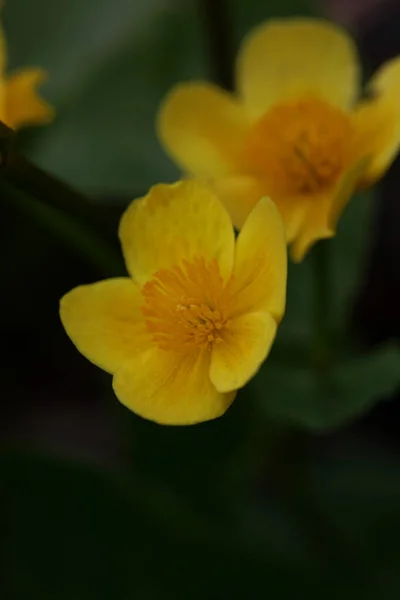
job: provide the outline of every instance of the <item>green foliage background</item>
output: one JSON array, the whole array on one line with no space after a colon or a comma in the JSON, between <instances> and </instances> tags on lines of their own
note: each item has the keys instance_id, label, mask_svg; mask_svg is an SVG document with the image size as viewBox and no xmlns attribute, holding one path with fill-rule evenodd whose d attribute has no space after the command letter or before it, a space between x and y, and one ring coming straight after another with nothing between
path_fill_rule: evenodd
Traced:
<instances>
[{"instance_id":1,"label":"green foliage background","mask_svg":"<svg viewBox=\"0 0 400 600\"><path fill-rule=\"evenodd\" d=\"M299 266L290 266L287 314L269 360L221 420L189 428L163 428L128 413L113 398L108 378L88 366L90 390L116 430L123 456L105 465L78 458L70 459L40 443L4 436L0 465L0 491L3 509L1 597L7 599L92 600L290 597L388 599L400 594L400 462L387 450L371 448L356 436L337 435L397 388L400 378L398 348L393 344L363 353L349 333L348 316L364 267L373 203L372 196L355 198L342 219L336 240L330 242L332 343L327 374L314 354L314 253ZM96 204L79 212L54 197L54 206L4 187L3 276L5 295L2 315L13 314L19 323L37 322L25 337L21 332L1 369L5 400L14 406L31 390L24 362L48 344L60 351L58 367L74 378L77 359L58 323L56 297L78 284L117 274L109 262L93 262L93 244L82 254L85 227L100 216L98 231L116 251L116 223L124 205L156 182L174 180L180 175L159 147L154 130L154 116L161 98L176 81L213 77L214 69L202 3L180 0L71 0L61 3L48 0L11 0L3 11L9 46L9 66L42 65L51 75L43 90L58 112L53 125L21 133L17 146L38 165L97 199ZM301 0L262 3L257 0L226 1L229 33L234 50L250 27L273 15L313 14L316 8ZM58 285L53 294L44 292L56 272ZM67 260L77 267L72 274L65 267Z\"/></svg>"}]
</instances>

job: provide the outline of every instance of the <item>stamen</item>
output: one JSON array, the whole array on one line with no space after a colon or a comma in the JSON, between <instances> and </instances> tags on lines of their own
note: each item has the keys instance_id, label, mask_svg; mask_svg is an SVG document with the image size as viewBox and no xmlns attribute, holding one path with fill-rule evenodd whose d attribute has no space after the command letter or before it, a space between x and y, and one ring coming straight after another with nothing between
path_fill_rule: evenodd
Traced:
<instances>
[{"instance_id":1,"label":"stamen","mask_svg":"<svg viewBox=\"0 0 400 600\"><path fill-rule=\"evenodd\" d=\"M246 170L264 180L271 194L288 195L316 193L330 189L338 180L349 161L349 152L350 142L354 133L347 114L318 98L305 98L299 101L274 106L255 124L247 140L243 157Z\"/></svg>"},{"instance_id":2,"label":"stamen","mask_svg":"<svg viewBox=\"0 0 400 600\"><path fill-rule=\"evenodd\" d=\"M148 331L152 334L153 340L161 349L171 351L183 350L192 347L205 347L211 350L214 343L223 343L223 331L230 326L227 311L229 304L229 284L225 285L221 276L217 259L207 264L204 258L196 258L191 262L186 260L182 262L182 266L176 266L172 268L158 271L151 280L144 285L142 292L145 302L142 309Z\"/></svg>"}]
</instances>

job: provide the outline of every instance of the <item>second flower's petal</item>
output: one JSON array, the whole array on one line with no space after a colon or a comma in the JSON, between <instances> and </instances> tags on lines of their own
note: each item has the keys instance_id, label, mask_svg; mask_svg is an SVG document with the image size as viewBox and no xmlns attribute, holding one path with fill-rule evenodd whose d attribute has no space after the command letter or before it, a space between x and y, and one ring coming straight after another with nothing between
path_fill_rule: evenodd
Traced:
<instances>
[{"instance_id":1,"label":"second flower's petal","mask_svg":"<svg viewBox=\"0 0 400 600\"><path fill-rule=\"evenodd\" d=\"M208 350L180 355L154 348L132 361L127 363L115 374L113 384L115 392L120 401L131 410L144 418L166 425L188 425L214 419L222 415L233 401L235 394L231 392L226 394L218 392L210 380L209 372L210 356Z\"/></svg>"},{"instance_id":2,"label":"second flower's petal","mask_svg":"<svg viewBox=\"0 0 400 600\"><path fill-rule=\"evenodd\" d=\"M311 247L316 241L334 236L338 220L355 190L359 181L370 161L365 157L358 160L344 172L337 185L329 192L324 195L317 195L313 197L298 198L297 205L303 205L303 213L298 231L292 240L291 255L294 262L300 262Z\"/></svg>"},{"instance_id":3,"label":"second flower's petal","mask_svg":"<svg viewBox=\"0 0 400 600\"><path fill-rule=\"evenodd\" d=\"M374 97L361 103L356 110L354 116L354 123L358 136L359 154L370 154L371 160L361 182L362 185L370 185L380 177L389 166L398 152L400 147L400 57L397 57L384 65L373 77L368 87Z\"/></svg>"},{"instance_id":4,"label":"second flower's petal","mask_svg":"<svg viewBox=\"0 0 400 600\"><path fill-rule=\"evenodd\" d=\"M233 224L237 229L241 229L249 215L257 203L265 194L262 184L254 178L243 175L227 175L229 176L217 178L211 181L210 186L216 193L225 206L232 220Z\"/></svg>"},{"instance_id":5,"label":"second flower's petal","mask_svg":"<svg viewBox=\"0 0 400 600\"><path fill-rule=\"evenodd\" d=\"M137 285L128 278L116 278L78 287L66 294L61 300L60 309L61 320L68 335L79 351L93 363L108 372L113 373L129 358L147 349L151 342L146 330L140 307L143 303L143 298Z\"/></svg>"},{"instance_id":6,"label":"second flower's petal","mask_svg":"<svg viewBox=\"0 0 400 600\"><path fill-rule=\"evenodd\" d=\"M359 159L348 169L345 172L341 178L334 194L333 200L330 204L328 220L329 226L332 230L335 230L339 219L348 202L351 198L359 184L359 182L363 180L370 164L370 156L366 156Z\"/></svg>"},{"instance_id":7,"label":"second flower's petal","mask_svg":"<svg viewBox=\"0 0 400 600\"><path fill-rule=\"evenodd\" d=\"M336 106L349 107L354 101L358 92L359 80L359 70L356 49L350 37L345 31L331 23L320 19L302 18L293 18L284 20L271 20L254 29L245 40L238 58L238 85L252 118L256 119L262 115L274 104L284 99L312 94L316 94Z\"/></svg>"},{"instance_id":8,"label":"second flower's petal","mask_svg":"<svg viewBox=\"0 0 400 600\"><path fill-rule=\"evenodd\" d=\"M243 315L233 321L230 327L225 331L222 342L215 345L212 351L210 371L211 381L220 392L227 392L243 387L256 373L268 354L276 334L277 325L273 317L267 313L253 313Z\"/></svg>"},{"instance_id":9,"label":"second flower's petal","mask_svg":"<svg viewBox=\"0 0 400 600\"><path fill-rule=\"evenodd\" d=\"M223 278L228 278L232 270L234 251L234 232L228 213L213 191L197 182L190 180L170 185L161 184L154 186L146 196L131 203L121 220L119 233L128 270L136 281L143 283L152 277L156 271L178 265L185 259L189 261L196 257L202 257L207 261L217 258Z\"/></svg>"},{"instance_id":10,"label":"second flower's petal","mask_svg":"<svg viewBox=\"0 0 400 600\"><path fill-rule=\"evenodd\" d=\"M190 83L180 85L173 89L165 99L158 115L157 126L159 137L161 141L174 160L187 172L200 176L211 176L233 170L240 152L247 125L244 108L230 94L210 84L202 83Z\"/></svg>"},{"instance_id":11,"label":"second flower's petal","mask_svg":"<svg viewBox=\"0 0 400 600\"><path fill-rule=\"evenodd\" d=\"M333 200L333 191L331 194L319 195L309 198L303 198L304 211L301 224L298 233L291 244L290 253L292 260L297 263L302 261L305 255L312 245L318 240L330 238L334 235L334 231L329 225L329 215Z\"/></svg>"},{"instance_id":12,"label":"second flower's petal","mask_svg":"<svg viewBox=\"0 0 400 600\"><path fill-rule=\"evenodd\" d=\"M238 315L250 312L265 311L271 313L277 321L281 319L285 310L287 267L286 239L282 220L276 207L271 200L264 198L254 208L244 225L237 239L232 288L232 315Z\"/></svg>"},{"instance_id":13,"label":"second flower's petal","mask_svg":"<svg viewBox=\"0 0 400 600\"><path fill-rule=\"evenodd\" d=\"M43 70L36 68L31 68L18 71L6 79L5 84L5 121L8 126L14 129L27 125L44 124L50 122L54 115L54 111L50 105L39 95L36 88L46 79L46 74Z\"/></svg>"}]
</instances>

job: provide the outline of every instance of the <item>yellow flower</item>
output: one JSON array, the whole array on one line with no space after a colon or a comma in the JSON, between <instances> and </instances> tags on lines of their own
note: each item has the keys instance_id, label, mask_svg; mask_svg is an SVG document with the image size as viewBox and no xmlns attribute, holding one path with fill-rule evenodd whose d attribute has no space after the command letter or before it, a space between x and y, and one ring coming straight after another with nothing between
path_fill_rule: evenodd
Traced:
<instances>
[{"instance_id":1,"label":"yellow flower","mask_svg":"<svg viewBox=\"0 0 400 600\"><path fill-rule=\"evenodd\" d=\"M231 404L237 392L256 372L268 354L285 307L286 285L286 249L283 225L275 204L263 198L251 212L237 240L227 211L210 190L194 181L183 181L172 185L157 185L144 197L133 202L122 217L119 234L130 278L117 278L75 288L61 299L61 318L67 333L80 352L95 364L113 375L113 387L120 401L139 415L163 424L190 424L215 418L223 414Z\"/></svg>"},{"instance_id":2,"label":"yellow flower","mask_svg":"<svg viewBox=\"0 0 400 600\"><path fill-rule=\"evenodd\" d=\"M24 126L48 123L53 117L54 112L51 106L37 94L36 88L45 80L47 76L45 71L39 68L26 68L20 69L10 75L6 75L7 51L4 33L0 27L0 120L13 129L17 129Z\"/></svg>"},{"instance_id":3,"label":"yellow flower","mask_svg":"<svg viewBox=\"0 0 400 600\"><path fill-rule=\"evenodd\" d=\"M186 172L205 181L217 192L229 211L235 226L240 228L251 210L260 197L267 195L276 203L284 221L288 243L292 244L292 258L299 262L315 240L331 237L334 233L339 216L355 189L371 184L384 173L397 153L400 142L400 57L391 60L378 71L368 86L370 96L357 103L360 90L360 71L355 46L347 34L335 25L320 19L294 18L267 22L250 33L243 43L237 62L237 95L230 94L210 84L197 82L177 85L163 101L158 118L159 137L171 155Z\"/></svg>"}]
</instances>

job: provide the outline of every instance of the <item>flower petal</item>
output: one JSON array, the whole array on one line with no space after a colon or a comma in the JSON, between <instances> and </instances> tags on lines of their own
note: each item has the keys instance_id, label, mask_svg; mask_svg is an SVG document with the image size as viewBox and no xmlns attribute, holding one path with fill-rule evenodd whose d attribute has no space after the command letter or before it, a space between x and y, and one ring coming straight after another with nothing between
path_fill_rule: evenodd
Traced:
<instances>
[{"instance_id":1,"label":"flower petal","mask_svg":"<svg viewBox=\"0 0 400 600\"><path fill-rule=\"evenodd\" d=\"M260 313L244 314L233 321L230 328L224 332L223 341L219 344L214 345L211 358L210 373L211 380L219 392L227 392L241 388L254 376L267 356L275 337L277 326L273 317L267 313Z\"/></svg>"},{"instance_id":2,"label":"flower petal","mask_svg":"<svg viewBox=\"0 0 400 600\"><path fill-rule=\"evenodd\" d=\"M301 262L308 251L315 242L322 239L327 239L334 236L338 221L343 211L354 192L358 183L369 163L369 159L365 157L358 160L344 172L338 183L334 189L324 195L318 195L303 199L304 210L300 227L291 247L291 257L294 262ZM299 198L298 204L302 203Z\"/></svg>"},{"instance_id":3,"label":"flower petal","mask_svg":"<svg viewBox=\"0 0 400 600\"><path fill-rule=\"evenodd\" d=\"M290 253L293 262L298 263L302 261L305 255L310 248L317 240L326 239L332 237L335 232L329 225L329 217L330 211L333 201L334 192L323 195L317 195L307 198L303 198L303 206L304 210L300 229L291 246Z\"/></svg>"},{"instance_id":4,"label":"flower petal","mask_svg":"<svg viewBox=\"0 0 400 600\"><path fill-rule=\"evenodd\" d=\"M16 129L22 126L47 123L51 121L54 115L52 107L42 98L37 94L36 87L45 80L47 76L45 72L38 68L30 68L18 71L6 79L5 84L5 121L8 126Z\"/></svg>"},{"instance_id":5,"label":"flower petal","mask_svg":"<svg viewBox=\"0 0 400 600\"><path fill-rule=\"evenodd\" d=\"M354 114L354 125L358 133L359 154L369 154L372 158L368 167L365 172L361 185L371 185L384 173L398 152L400 147L400 56L388 62L377 72L369 83L368 88L374 96L372 99L364 101L358 106Z\"/></svg>"},{"instance_id":6,"label":"flower petal","mask_svg":"<svg viewBox=\"0 0 400 600\"><path fill-rule=\"evenodd\" d=\"M235 99L232 95L211 84L203 83L189 83L176 86L165 99L160 109L157 120L157 127L159 138L172 157L185 171L198 176L210 176L234 170L247 127L246 115L244 109Z\"/></svg>"},{"instance_id":7,"label":"flower petal","mask_svg":"<svg viewBox=\"0 0 400 600\"><path fill-rule=\"evenodd\" d=\"M330 208L328 221L330 229L335 230L339 219L348 202L351 198L359 184L360 181L364 179L366 171L369 169L370 162L370 158L368 155L357 160L342 176L336 189L332 203L330 204Z\"/></svg>"},{"instance_id":8,"label":"flower petal","mask_svg":"<svg viewBox=\"0 0 400 600\"><path fill-rule=\"evenodd\" d=\"M252 119L256 119L266 112L272 105L281 100L302 95L316 94L334 105L341 107L348 107L355 101L359 85L359 69L356 49L350 37L344 30L333 24L321 19L303 18L294 18L282 20L270 20L254 29L245 40L239 53L237 70L238 86Z\"/></svg>"},{"instance_id":9,"label":"flower petal","mask_svg":"<svg viewBox=\"0 0 400 600\"><path fill-rule=\"evenodd\" d=\"M206 187L195 181L183 181L170 185L162 184L154 186L146 196L131 203L121 220L119 233L128 270L136 281L143 283L152 277L157 270L181 264L183 259L190 260L194 257L203 257L208 261L217 258L222 276L228 278L232 270L234 251L234 233L229 215L215 194Z\"/></svg>"},{"instance_id":10,"label":"flower petal","mask_svg":"<svg viewBox=\"0 0 400 600\"><path fill-rule=\"evenodd\" d=\"M288 197L276 198L275 203L282 218L285 230L287 244L292 243L299 233L304 220L304 216L308 207L308 198L300 195Z\"/></svg>"},{"instance_id":11,"label":"flower petal","mask_svg":"<svg viewBox=\"0 0 400 600\"><path fill-rule=\"evenodd\" d=\"M276 207L271 200L264 198L254 208L244 225L237 239L232 289L232 317L250 312L267 311L278 321L282 318L285 309L287 266L286 240L282 220Z\"/></svg>"},{"instance_id":12,"label":"flower petal","mask_svg":"<svg viewBox=\"0 0 400 600\"><path fill-rule=\"evenodd\" d=\"M120 401L132 411L145 418L166 425L188 425L213 419L225 413L235 397L235 393L223 394L219 393L211 382L209 375L210 355L208 351L190 353L178 355L172 352L167 352L157 348L153 348L146 353L139 356L134 360L126 363L114 376L113 386L116 394Z\"/></svg>"},{"instance_id":13,"label":"flower petal","mask_svg":"<svg viewBox=\"0 0 400 600\"><path fill-rule=\"evenodd\" d=\"M127 359L148 348L151 342L146 330L140 308L143 303L143 298L137 285L131 280L127 278L115 278L88 285L78 287L69 292L61 299L60 308L61 320L68 335L79 351L94 364L111 373L115 372Z\"/></svg>"},{"instance_id":14,"label":"flower petal","mask_svg":"<svg viewBox=\"0 0 400 600\"><path fill-rule=\"evenodd\" d=\"M232 220L233 224L237 229L241 229L249 215L257 203L265 194L262 184L257 180L249 176L243 175L229 175L224 177L218 177L210 182L210 186L215 192L226 208Z\"/></svg>"}]
</instances>

